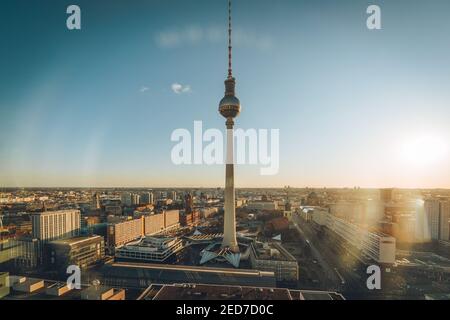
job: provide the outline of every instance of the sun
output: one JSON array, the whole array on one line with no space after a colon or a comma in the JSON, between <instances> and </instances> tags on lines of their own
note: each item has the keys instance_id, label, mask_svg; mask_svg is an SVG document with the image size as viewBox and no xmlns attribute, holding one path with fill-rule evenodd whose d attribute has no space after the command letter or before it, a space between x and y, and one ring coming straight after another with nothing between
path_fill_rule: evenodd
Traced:
<instances>
[{"instance_id":1,"label":"sun","mask_svg":"<svg viewBox=\"0 0 450 320\"><path fill-rule=\"evenodd\" d=\"M434 134L422 134L424 135L417 136L403 143L401 153L404 163L416 167L422 167L431 166L439 163L445 159L448 151L448 145L449 141L444 140L442 137Z\"/></svg>"}]
</instances>

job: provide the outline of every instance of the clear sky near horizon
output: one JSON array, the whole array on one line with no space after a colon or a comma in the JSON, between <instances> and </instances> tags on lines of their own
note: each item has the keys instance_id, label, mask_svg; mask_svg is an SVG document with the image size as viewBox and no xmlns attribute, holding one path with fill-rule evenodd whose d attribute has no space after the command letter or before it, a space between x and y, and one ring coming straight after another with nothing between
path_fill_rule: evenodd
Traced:
<instances>
[{"instance_id":1,"label":"clear sky near horizon","mask_svg":"<svg viewBox=\"0 0 450 320\"><path fill-rule=\"evenodd\" d=\"M0 187L29 186L134 186L215 187L224 185L224 166L175 166L171 160L171 132L179 127L193 130L194 120L202 120L204 128L224 128L224 120L216 110L223 95L227 64L226 43L226 0L92 1L2 0L0 8ZM319 187L397 187L450 188L450 2L446 0L349 1L335 0L305 1L234 0L234 74L237 79L237 94L242 104L242 113L236 121L237 128L280 129L280 170L276 176L260 176L260 166L237 166L235 182L238 187L276 187L285 185ZM66 7L74 3L81 7L82 30L70 31L66 28ZM368 4L378 4L382 11L382 30L369 31L366 26Z\"/></svg>"}]
</instances>

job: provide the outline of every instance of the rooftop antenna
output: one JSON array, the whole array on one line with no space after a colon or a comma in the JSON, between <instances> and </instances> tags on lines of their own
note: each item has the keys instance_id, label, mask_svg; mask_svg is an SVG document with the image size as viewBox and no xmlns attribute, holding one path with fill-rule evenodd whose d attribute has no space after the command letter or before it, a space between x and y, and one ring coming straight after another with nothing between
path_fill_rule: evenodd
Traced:
<instances>
[{"instance_id":1,"label":"rooftop antenna","mask_svg":"<svg viewBox=\"0 0 450 320\"><path fill-rule=\"evenodd\" d=\"M233 78L232 73L232 24L231 5L231 0L228 0L228 26L228 73L228 77L229 79Z\"/></svg>"}]
</instances>

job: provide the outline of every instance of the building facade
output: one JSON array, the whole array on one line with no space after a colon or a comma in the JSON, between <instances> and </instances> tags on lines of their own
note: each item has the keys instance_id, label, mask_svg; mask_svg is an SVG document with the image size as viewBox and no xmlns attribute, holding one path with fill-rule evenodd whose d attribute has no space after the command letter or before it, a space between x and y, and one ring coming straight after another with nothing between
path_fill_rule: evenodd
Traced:
<instances>
[{"instance_id":1,"label":"building facade","mask_svg":"<svg viewBox=\"0 0 450 320\"><path fill-rule=\"evenodd\" d=\"M53 240L73 237L78 235L80 230L81 224L80 220L81 216L79 210L61 210L57 211L47 211L31 214L32 228L32 237L45 242Z\"/></svg>"},{"instance_id":2,"label":"building facade","mask_svg":"<svg viewBox=\"0 0 450 320\"><path fill-rule=\"evenodd\" d=\"M179 210L168 210L161 213L148 215L143 216L139 218L121 222L108 224L107 229L107 243L108 249L112 253L115 248L145 236L156 234L156 233L170 231L179 227Z\"/></svg>"},{"instance_id":3,"label":"building facade","mask_svg":"<svg viewBox=\"0 0 450 320\"><path fill-rule=\"evenodd\" d=\"M53 241L48 244L48 263L53 268L65 270L70 265L76 265L82 269L90 267L94 265L104 258L105 254L105 246L103 237L99 236L92 236L90 237L79 237L63 240L59 240Z\"/></svg>"},{"instance_id":4,"label":"building facade","mask_svg":"<svg viewBox=\"0 0 450 320\"><path fill-rule=\"evenodd\" d=\"M441 201L440 204L440 218L439 225L440 223L439 232L439 240L445 241L449 241L450 239L450 208L450 200L445 200L447 201Z\"/></svg>"},{"instance_id":5,"label":"building facade","mask_svg":"<svg viewBox=\"0 0 450 320\"><path fill-rule=\"evenodd\" d=\"M277 281L284 281L293 282L298 281L299 276L299 272L297 260L280 244L275 242L271 243L251 243L250 262L253 269L264 271L274 272Z\"/></svg>"},{"instance_id":6,"label":"building facade","mask_svg":"<svg viewBox=\"0 0 450 320\"><path fill-rule=\"evenodd\" d=\"M115 255L116 258L121 259L134 260L144 262L157 262L161 263L164 262L183 248L182 240L178 238L166 237L147 237L138 241L139 242L130 243L117 249Z\"/></svg>"}]
</instances>

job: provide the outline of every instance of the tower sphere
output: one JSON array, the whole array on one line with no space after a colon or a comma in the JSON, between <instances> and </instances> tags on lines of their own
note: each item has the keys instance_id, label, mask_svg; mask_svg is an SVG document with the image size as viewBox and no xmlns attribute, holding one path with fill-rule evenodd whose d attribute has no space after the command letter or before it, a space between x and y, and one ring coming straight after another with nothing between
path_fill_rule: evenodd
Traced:
<instances>
[{"instance_id":1,"label":"tower sphere","mask_svg":"<svg viewBox=\"0 0 450 320\"><path fill-rule=\"evenodd\" d=\"M219 111L223 117L227 118L234 118L238 116L241 110L240 100L235 96L235 78L228 78L225 82L226 89L224 98L220 101L219 106Z\"/></svg>"},{"instance_id":2,"label":"tower sphere","mask_svg":"<svg viewBox=\"0 0 450 320\"><path fill-rule=\"evenodd\" d=\"M240 112L240 103L239 99L234 96L225 96L221 101L220 103L219 110L222 116L228 119L229 118L234 118L238 116Z\"/></svg>"}]
</instances>

